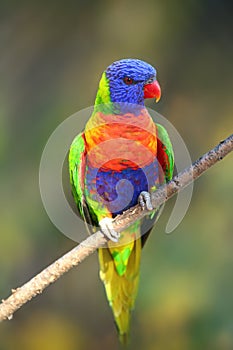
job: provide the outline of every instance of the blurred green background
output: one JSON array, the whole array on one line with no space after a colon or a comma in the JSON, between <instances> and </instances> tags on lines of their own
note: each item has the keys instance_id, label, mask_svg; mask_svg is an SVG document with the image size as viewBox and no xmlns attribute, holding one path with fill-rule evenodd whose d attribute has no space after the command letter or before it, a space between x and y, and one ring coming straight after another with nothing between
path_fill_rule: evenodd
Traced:
<instances>
[{"instance_id":1,"label":"blurred green background","mask_svg":"<svg viewBox=\"0 0 233 350\"><path fill-rule=\"evenodd\" d=\"M0 5L0 154L1 163L0 184L1 201L0 270L0 298L6 298L12 288L18 287L47 265L73 247L74 243L59 232L49 220L41 202L38 183L38 171L41 154L48 138L57 125L70 115L81 109L93 104L99 78L103 70L115 60L127 57L143 59L156 66L163 93L161 102L156 106L152 100L148 105L167 117L181 134L194 160L232 132L233 50L233 3L227 0L107 1L8 1L1 0ZM195 183L194 194L189 210L181 224L171 235L163 234L174 200L169 203L144 249L141 267L141 278L138 298L131 325L131 348L148 350L161 349L181 350L186 349L233 349L233 246L232 183L233 159L231 154ZM97 257L95 253L76 269L71 271L43 293L20 309L11 320L0 324L0 350L46 350L119 349L111 313L106 301L103 287L98 277Z\"/></svg>"}]
</instances>

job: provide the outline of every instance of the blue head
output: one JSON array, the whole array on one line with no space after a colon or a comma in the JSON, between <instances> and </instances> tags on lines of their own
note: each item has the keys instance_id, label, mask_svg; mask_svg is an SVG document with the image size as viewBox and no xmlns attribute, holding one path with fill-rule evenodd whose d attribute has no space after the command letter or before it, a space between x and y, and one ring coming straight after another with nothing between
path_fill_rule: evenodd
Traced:
<instances>
[{"instance_id":1,"label":"blue head","mask_svg":"<svg viewBox=\"0 0 233 350\"><path fill-rule=\"evenodd\" d=\"M161 92L159 84L156 78L156 71L154 67L143 61L136 59L122 59L111 64L104 72L100 81L95 103L95 111L99 110L107 114L110 113L123 114L130 111L136 114L140 113L141 108L144 108L144 98L155 98L157 102L160 98Z\"/></svg>"},{"instance_id":2,"label":"blue head","mask_svg":"<svg viewBox=\"0 0 233 350\"><path fill-rule=\"evenodd\" d=\"M136 59L122 59L111 64L106 70L106 77L108 81L110 94L110 101L118 103L118 102L131 103L144 106L144 99L147 98L154 97L157 101L160 97L160 88L158 83L156 80L156 71L154 67L147 63L143 61Z\"/></svg>"}]
</instances>

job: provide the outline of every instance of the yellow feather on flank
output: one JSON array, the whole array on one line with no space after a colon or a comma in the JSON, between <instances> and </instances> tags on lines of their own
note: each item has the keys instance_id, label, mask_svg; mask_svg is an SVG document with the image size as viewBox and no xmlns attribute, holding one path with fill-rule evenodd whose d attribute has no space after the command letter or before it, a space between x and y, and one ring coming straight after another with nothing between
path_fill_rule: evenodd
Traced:
<instances>
[{"instance_id":1,"label":"yellow feather on flank","mask_svg":"<svg viewBox=\"0 0 233 350\"><path fill-rule=\"evenodd\" d=\"M136 297L138 288L139 274L141 251L141 240L140 238L120 246L114 246L114 243L110 242L109 244L109 248L103 248L99 249L100 277L104 284L107 298L112 309L120 340L123 344L127 343L128 335L129 331L131 311L134 307ZM124 259L126 264L124 271L120 274L118 269L117 271L117 258L114 261L113 254L127 252L130 248L130 255ZM130 232L124 231L123 235ZM141 229L138 226L137 230Z\"/></svg>"}]
</instances>

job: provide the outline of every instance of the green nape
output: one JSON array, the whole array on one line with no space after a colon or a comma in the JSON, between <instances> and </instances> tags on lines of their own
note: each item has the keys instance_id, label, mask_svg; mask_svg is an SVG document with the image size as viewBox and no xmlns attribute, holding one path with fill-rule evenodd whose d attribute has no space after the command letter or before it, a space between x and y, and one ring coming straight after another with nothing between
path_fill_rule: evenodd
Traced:
<instances>
[{"instance_id":1,"label":"green nape","mask_svg":"<svg viewBox=\"0 0 233 350\"><path fill-rule=\"evenodd\" d=\"M110 92L108 80L106 76L106 75L105 71L102 75L101 79L99 83L99 87L97 93L95 101L95 106L103 104L107 104L111 102L110 96Z\"/></svg>"}]
</instances>

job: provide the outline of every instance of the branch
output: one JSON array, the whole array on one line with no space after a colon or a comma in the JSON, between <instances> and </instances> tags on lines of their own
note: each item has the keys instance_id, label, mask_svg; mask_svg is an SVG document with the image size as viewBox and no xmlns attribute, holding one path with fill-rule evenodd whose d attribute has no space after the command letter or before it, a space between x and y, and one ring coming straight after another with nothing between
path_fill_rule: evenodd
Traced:
<instances>
[{"instance_id":1,"label":"branch","mask_svg":"<svg viewBox=\"0 0 233 350\"><path fill-rule=\"evenodd\" d=\"M100 230L94 234L90 236L81 243L42 271L21 287L13 290L11 296L10 296L0 304L0 321L7 319L11 319L13 317L13 313L17 310L24 304L43 291L47 287L54 282L73 267L76 266L96 250L106 244L107 240ZM152 204L154 208L156 208L165 202L175 194L196 179L212 166L223 158L233 150L233 134L220 143L214 148L200 158L191 166L176 176L167 184L162 186L152 194ZM120 232L130 225L134 222L140 219L149 212L145 210L141 210L141 206L137 205L118 216L112 221L112 226L116 231Z\"/></svg>"}]
</instances>

